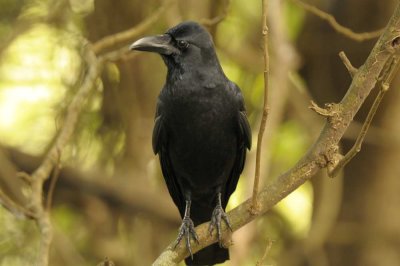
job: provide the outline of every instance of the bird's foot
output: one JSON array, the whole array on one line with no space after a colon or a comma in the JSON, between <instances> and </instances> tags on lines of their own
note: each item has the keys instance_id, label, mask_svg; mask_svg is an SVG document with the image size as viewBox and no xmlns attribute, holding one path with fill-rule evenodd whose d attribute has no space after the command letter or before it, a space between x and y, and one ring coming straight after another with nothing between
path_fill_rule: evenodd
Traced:
<instances>
[{"instance_id":1,"label":"bird's foot","mask_svg":"<svg viewBox=\"0 0 400 266\"><path fill-rule=\"evenodd\" d=\"M192 253L190 240L191 236L199 245L199 240L197 235L195 231L193 221L189 218L191 217L184 217L182 221L182 223L179 230L178 236L175 243L174 248L175 249L182 239L184 236L186 241L186 246L190 254L192 259L193 259L193 255Z\"/></svg>"},{"instance_id":2,"label":"bird's foot","mask_svg":"<svg viewBox=\"0 0 400 266\"><path fill-rule=\"evenodd\" d=\"M212 235L212 233L215 227L216 227L217 231L217 234L219 242L220 247L222 247L221 227L221 221L224 220L227 226L230 230L231 231L233 231L231 227L231 226L228 215L226 214L221 205L217 205L214 210L212 214L212 216L208 231L209 231L210 235Z\"/></svg>"}]
</instances>

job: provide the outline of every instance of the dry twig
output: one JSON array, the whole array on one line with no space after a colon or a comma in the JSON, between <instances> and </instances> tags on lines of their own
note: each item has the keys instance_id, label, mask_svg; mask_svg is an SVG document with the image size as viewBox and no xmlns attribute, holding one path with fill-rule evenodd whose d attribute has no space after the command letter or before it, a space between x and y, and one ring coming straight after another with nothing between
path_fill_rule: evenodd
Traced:
<instances>
[{"instance_id":1,"label":"dry twig","mask_svg":"<svg viewBox=\"0 0 400 266\"><path fill-rule=\"evenodd\" d=\"M373 103L365 121L357 138L355 143L345 156L335 165L330 169L328 167L328 173L330 177L334 177L344 166L348 164L355 155L360 152L362 143L367 133L372 121L375 114L384 96L388 90L391 83L395 75L398 71L400 64L400 58L396 57L391 60L388 64L387 70L383 72L383 76L379 92Z\"/></svg>"},{"instance_id":2,"label":"dry twig","mask_svg":"<svg viewBox=\"0 0 400 266\"><path fill-rule=\"evenodd\" d=\"M316 7L299 0L289 0L291 1L305 10L328 22L335 31L353 40L361 42L362 41L373 39L379 37L383 33L384 29L382 29L370 32L357 33L350 29L338 23L334 16L321 10Z\"/></svg>"},{"instance_id":3,"label":"dry twig","mask_svg":"<svg viewBox=\"0 0 400 266\"><path fill-rule=\"evenodd\" d=\"M222 13L212 18L204 18L200 20L200 23L205 26L209 27L214 26L218 24L224 20L228 14L229 10L230 2L230 0L225 0L225 3L223 8Z\"/></svg>"},{"instance_id":4,"label":"dry twig","mask_svg":"<svg viewBox=\"0 0 400 266\"><path fill-rule=\"evenodd\" d=\"M264 253L262 257L258 262L257 260L256 266L262 266L267 257L268 254L272 246L273 242L271 239L268 239L268 242L265 249Z\"/></svg>"},{"instance_id":5,"label":"dry twig","mask_svg":"<svg viewBox=\"0 0 400 266\"><path fill-rule=\"evenodd\" d=\"M60 174L61 166L61 152L59 152L56 165L55 166L53 170L53 173L51 177L50 184L46 201L46 207L47 211L50 211L52 203L53 196L56 184Z\"/></svg>"},{"instance_id":6,"label":"dry twig","mask_svg":"<svg viewBox=\"0 0 400 266\"><path fill-rule=\"evenodd\" d=\"M107 50L111 50L116 48L116 47L131 41L141 35L154 25L160 18L171 4L171 0L164 0L163 4L151 15L146 19L141 22L130 29L116 34L107 36L93 44L93 49L96 54L100 54ZM130 51L127 48L126 51Z\"/></svg>"},{"instance_id":7,"label":"dry twig","mask_svg":"<svg viewBox=\"0 0 400 266\"><path fill-rule=\"evenodd\" d=\"M348 58L344 52L345 51L341 51L339 54L339 56L349 73L352 78L354 77L358 70L353 66Z\"/></svg>"},{"instance_id":8,"label":"dry twig","mask_svg":"<svg viewBox=\"0 0 400 266\"><path fill-rule=\"evenodd\" d=\"M264 96L263 111L258 136L256 156L255 175L254 183L253 188L252 201L251 212L255 215L257 213L259 208L257 198L259 186L261 157L262 142L267 120L268 114L268 96L269 74L269 66L268 41L269 41L267 20L268 4L268 0L262 0L263 11L262 12L262 31L264 47Z\"/></svg>"}]
</instances>

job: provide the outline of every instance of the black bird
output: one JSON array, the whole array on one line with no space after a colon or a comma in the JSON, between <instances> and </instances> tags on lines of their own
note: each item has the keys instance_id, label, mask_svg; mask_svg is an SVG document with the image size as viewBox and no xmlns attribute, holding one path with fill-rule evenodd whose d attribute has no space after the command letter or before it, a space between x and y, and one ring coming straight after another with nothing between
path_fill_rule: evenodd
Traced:
<instances>
[{"instance_id":1,"label":"black bird","mask_svg":"<svg viewBox=\"0 0 400 266\"><path fill-rule=\"evenodd\" d=\"M168 69L166 82L158 98L152 142L154 153L158 154L164 178L170 194L183 219L176 242L177 246L184 236L191 256L185 260L188 265L206 265L224 262L229 259L228 249L222 247L220 226L222 219L230 229L230 223L225 211L226 206L231 195L235 190L245 162L246 152L251 146L251 130L246 115L243 97L238 86L226 77L219 63L210 34L199 24L189 21L177 25L161 35L145 37L133 43L129 49L160 53ZM210 234L216 227L220 245L214 244L193 255L190 244L190 237L199 242L194 227L211 219Z\"/></svg>"}]
</instances>

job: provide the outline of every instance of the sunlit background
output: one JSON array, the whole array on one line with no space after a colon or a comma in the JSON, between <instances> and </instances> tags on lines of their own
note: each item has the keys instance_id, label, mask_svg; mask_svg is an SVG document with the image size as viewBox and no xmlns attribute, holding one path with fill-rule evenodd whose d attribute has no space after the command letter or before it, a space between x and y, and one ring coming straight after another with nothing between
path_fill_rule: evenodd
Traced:
<instances>
[{"instance_id":1,"label":"sunlit background","mask_svg":"<svg viewBox=\"0 0 400 266\"><path fill-rule=\"evenodd\" d=\"M152 154L151 137L156 99L165 78L165 66L157 55L132 53L105 65L100 82L91 95L77 125L73 138L63 152L61 176L56 188L51 216L55 230L49 265L95 265L108 256L117 265L149 265L176 236L180 221L178 213L167 192L156 157ZM400 158L398 137L391 135L394 145L382 144L373 137L398 128L387 116L400 117L400 111L394 100L399 98L399 92L390 92L389 99L385 102L363 151L339 178L329 179L323 172L296 190L265 215L235 232L231 249L231 260L223 265L254 265L262 257L269 240L274 241L263 265L400 265L399 238L388 241L390 233L400 237L398 214L389 215L400 200L393 187L400 188L395 180L400 172L395 160ZM93 43L106 36L132 27L151 15L163 1L110 1L0 0L0 148L19 171L32 172L39 164L43 155L51 146L63 123L65 111L81 82L86 70L82 55L81 35ZM290 1L271 0L271 56L270 111L262 161L263 184L270 182L295 164L315 140L324 121L308 109L310 98L319 103L338 102L351 82L337 55L338 51L345 50L356 66L363 62L375 41L357 43L337 34L324 22L308 14ZM216 1L172 0L167 10L145 34L160 33L183 20L200 20L217 16L229 1L228 15L222 22L210 27L221 63L228 77L240 86L244 94L249 119L256 139L262 108L263 82L263 63L261 33L261 1L220 0ZM36 259L40 236L34 222L16 217L0 207L0 266L29 265ZM335 15L339 21L358 31L374 30L384 26L396 1L319 0L312 3ZM228 210L233 208L251 196L255 159L254 145L236 191L230 199ZM344 151L355 140L359 124L349 129L343 144ZM389 189L377 180L388 179ZM364 108L358 120L362 121L368 108ZM3 182L17 177L0 176ZM375 241L385 247L377 250Z\"/></svg>"}]
</instances>

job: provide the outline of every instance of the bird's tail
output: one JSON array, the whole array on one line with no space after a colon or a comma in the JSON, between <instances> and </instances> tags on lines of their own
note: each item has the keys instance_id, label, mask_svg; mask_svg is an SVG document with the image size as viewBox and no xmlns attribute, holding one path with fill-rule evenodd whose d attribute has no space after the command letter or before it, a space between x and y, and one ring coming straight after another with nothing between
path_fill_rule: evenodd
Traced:
<instances>
[{"instance_id":1,"label":"bird's tail","mask_svg":"<svg viewBox=\"0 0 400 266\"><path fill-rule=\"evenodd\" d=\"M220 247L218 243L215 243L201 250L194 254L193 255L193 261L189 255L189 257L185 259L186 264L189 265L212 265L216 264L221 263L229 259L229 250L224 248Z\"/></svg>"}]
</instances>

